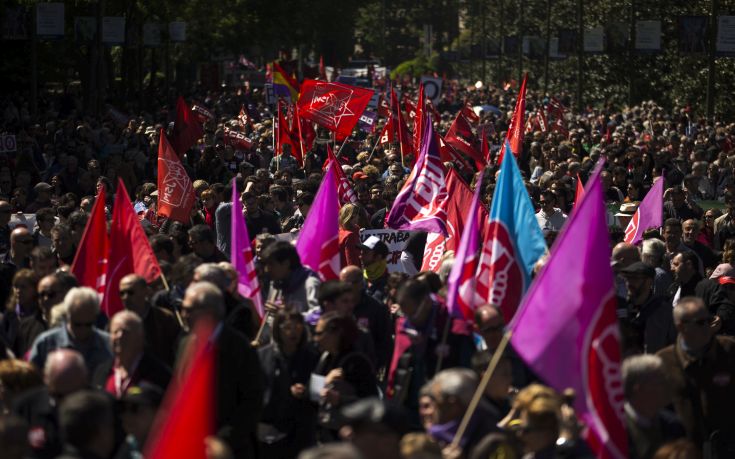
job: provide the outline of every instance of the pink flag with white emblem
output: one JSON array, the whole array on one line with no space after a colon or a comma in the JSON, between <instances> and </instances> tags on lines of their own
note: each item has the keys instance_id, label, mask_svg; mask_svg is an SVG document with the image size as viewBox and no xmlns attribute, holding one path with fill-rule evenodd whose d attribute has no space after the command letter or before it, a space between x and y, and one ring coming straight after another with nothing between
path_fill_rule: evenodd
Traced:
<instances>
[{"instance_id":1,"label":"pink flag with white emblem","mask_svg":"<svg viewBox=\"0 0 735 459\"><path fill-rule=\"evenodd\" d=\"M650 228L658 228L662 226L663 218L663 179L659 177L648 192L631 219L626 229L624 242L635 244L641 240L644 232Z\"/></svg>"},{"instance_id":2,"label":"pink flag with white emblem","mask_svg":"<svg viewBox=\"0 0 735 459\"><path fill-rule=\"evenodd\" d=\"M264 314L263 300L256 269L254 263L254 255L245 222L243 214L242 204L237 192L235 178L233 178L232 185L231 235L231 251L230 258L233 265L238 274L238 292L243 296L252 300L261 319Z\"/></svg>"},{"instance_id":3,"label":"pink flag with white emblem","mask_svg":"<svg viewBox=\"0 0 735 459\"><path fill-rule=\"evenodd\" d=\"M479 258L480 225L478 223L478 210L481 206L480 201L483 170L477 181L478 185L476 189L469 208L468 219L461 234L461 238L455 256L455 261L448 279L447 306L452 316L470 321L474 318L474 308L478 302L475 301L475 274L477 269Z\"/></svg>"},{"instance_id":4,"label":"pink flag with white emblem","mask_svg":"<svg viewBox=\"0 0 735 459\"><path fill-rule=\"evenodd\" d=\"M435 134L430 116L425 116L424 135L421 145L421 153L403 187L396 198L390 211L386 217L386 224L388 228L408 230L420 230L448 235L446 224L447 214L445 207L445 202L448 198L444 166L441 161L439 142Z\"/></svg>"},{"instance_id":5,"label":"pink flag with white emblem","mask_svg":"<svg viewBox=\"0 0 735 459\"><path fill-rule=\"evenodd\" d=\"M337 279L340 270L339 233L339 225L338 221L339 207L335 177L335 168L339 167L335 162L331 162L324 177L300 232L296 246L303 265L318 273L322 280Z\"/></svg>"},{"instance_id":6,"label":"pink flag with white emblem","mask_svg":"<svg viewBox=\"0 0 735 459\"><path fill-rule=\"evenodd\" d=\"M576 391L574 406L577 415L585 424L583 435L598 459L621 459L627 457L627 437L623 416L623 393L621 373L621 355L619 330L617 322L613 273L609 263L610 247L602 189L598 175L591 179L584 198L572 214L566 227L557 240L548 262L534 282L511 323L511 343L518 354L543 381L560 392L568 388Z\"/></svg>"}]
</instances>

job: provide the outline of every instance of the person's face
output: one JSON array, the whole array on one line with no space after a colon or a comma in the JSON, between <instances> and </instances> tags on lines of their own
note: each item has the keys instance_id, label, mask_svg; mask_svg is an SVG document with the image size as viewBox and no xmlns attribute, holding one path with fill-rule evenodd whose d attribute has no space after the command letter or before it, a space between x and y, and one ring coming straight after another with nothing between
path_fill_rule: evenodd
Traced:
<instances>
[{"instance_id":1,"label":"person's face","mask_svg":"<svg viewBox=\"0 0 735 459\"><path fill-rule=\"evenodd\" d=\"M671 194L671 199L672 203L675 208L679 208L683 206L685 202L685 197L683 193L677 192L675 192Z\"/></svg>"},{"instance_id":2,"label":"person's face","mask_svg":"<svg viewBox=\"0 0 735 459\"><path fill-rule=\"evenodd\" d=\"M181 308L181 313L184 323L188 326L188 330L194 330L197 322L207 314L204 306L198 303L194 293L187 290L182 301Z\"/></svg>"},{"instance_id":3,"label":"person's face","mask_svg":"<svg viewBox=\"0 0 735 459\"><path fill-rule=\"evenodd\" d=\"M675 279L681 282L685 282L689 280L693 274L694 270L690 262L683 261L683 257L679 254L672 259L671 264L671 270L673 274Z\"/></svg>"},{"instance_id":4,"label":"person's face","mask_svg":"<svg viewBox=\"0 0 735 459\"><path fill-rule=\"evenodd\" d=\"M304 332L304 324L294 319L287 319L280 324L279 327L281 337L285 346L295 348L301 340Z\"/></svg>"},{"instance_id":5,"label":"person's face","mask_svg":"<svg viewBox=\"0 0 735 459\"><path fill-rule=\"evenodd\" d=\"M662 235L666 244L670 247L674 247L678 246L681 241L682 235L682 228L675 226L671 226L669 227L665 227Z\"/></svg>"},{"instance_id":6,"label":"person's face","mask_svg":"<svg viewBox=\"0 0 735 459\"><path fill-rule=\"evenodd\" d=\"M450 397L446 397L436 388L432 388L431 393L435 403L435 409L433 413L432 421L434 425L444 424L460 418L465 410L458 401Z\"/></svg>"},{"instance_id":7,"label":"person's face","mask_svg":"<svg viewBox=\"0 0 735 459\"><path fill-rule=\"evenodd\" d=\"M707 211L704 216L704 225L709 228L713 228L714 220L715 220L715 216L714 212L710 211Z\"/></svg>"},{"instance_id":8,"label":"person's face","mask_svg":"<svg viewBox=\"0 0 735 459\"><path fill-rule=\"evenodd\" d=\"M110 333L111 347L114 355L119 356L128 353L134 352L136 353L141 350L142 337L139 333L135 331L134 326L127 320L119 320L113 320L110 325Z\"/></svg>"},{"instance_id":9,"label":"person's face","mask_svg":"<svg viewBox=\"0 0 735 459\"><path fill-rule=\"evenodd\" d=\"M362 262L363 267L368 266L376 262L379 258L377 254L372 250L364 248L361 248L360 254Z\"/></svg>"},{"instance_id":10,"label":"person's face","mask_svg":"<svg viewBox=\"0 0 735 459\"><path fill-rule=\"evenodd\" d=\"M91 212L91 211L94 201L91 199L86 198L81 201L80 208L86 212L88 213Z\"/></svg>"},{"instance_id":11,"label":"person's face","mask_svg":"<svg viewBox=\"0 0 735 459\"><path fill-rule=\"evenodd\" d=\"M477 332L484 340L489 350L493 350L497 348L502 338L504 331L504 320L501 314L496 311L495 311L482 314L480 321L476 324Z\"/></svg>"},{"instance_id":12,"label":"person's face","mask_svg":"<svg viewBox=\"0 0 735 459\"><path fill-rule=\"evenodd\" d=\"M335 310L342 315L352 315L355 305L354 300L354 296L352 292L346 292L335 299L334 304L334 310Z\"/></svg>"},{"instance_id":13,"label":"person's face","mask_svg":"<svg viewBox=\"0 0 735 459\"><path fill-rule=\"evenodd\" d=\"M52 278L43 277L37 287L37 296L40 307L46 312L50 311L53 306L63 301L62 288L59 282Z\"/></svg>"},{"instance_id":14,"label":"person's face","mask_svg":"<svg viewBox=\"0 0 735 459\"><path fill-rule=\"evenodd\" d=\"M435 415L436 406L434 401L431 397L427 395L422 395L419 400L419 412L420 420L424 430L428 431L433 424L433 419Z\"/></svg>"},{"instance_id":15,"label":"person's face","mask_svg":"<svg viewBox=\"0 0 735 459\"><path fill-rule=\"evenodd\" d=\"M712 318L705 307L700 308L690 308L684 312L679 320L675 324L678 332L688 347L696 350L701 349L709 343L715 331L712 326Z\"/></svg>"},{"instance_id":16,"label":"person's face","mask_svg":"<svg viewBox=\"0 0 735 459\"><path fill-rule=\"evenodd\" d=\"M52 273L55 270L57 266L55 258L50 257L37 260L31 259L32 268L36 274L40 277L42 277Z\"/></svg>"},{"instance_id":17,"label":"person's face","mask_svg":"<svg viewBox=\"0 0 735 459\"><path fill-rule=\"evenodd\" d=\"M69 235L62 231L56 231L52 233L52 245L53 249L63 256L68 255L71 251L72 248L70 235Z\"/></svg>"},{"instance_id":18,"label":"person's face","mask_svg":"<svg viewBox=\"0 0 735 459\"><path fill-rule=\"evenodd\" d=\"M633 184L629 184L627 188L627 193L628 197L632 200L638 200L639 198L639 189Z\"/></svg>"},{"instance_id":19,"label":"person's face","mask_svg":"<svg viewBox=\"0 0 735 459\"><path fill-rule=\"evenodd\" d=\"M539 203L540 207L545 213L549 213L553 212L553 208L554 206L555 200L549 196L542 195L539 199Z\"/></svg>"},{"instance_id":20,"label":"person's face","mask_svg":"<svg viewBox=\"0 0 735 459\"><path fill-rule=\"evenodd\" d=\"M69 332L76 341L84 342L90 339L93 335L93 329L96 322L96 312L94 308L85 306L80 306L72 305L73 307L69 311L69 320L67 326Z\"/></svg>"},{"instance_id":21,"label":"person's face","mask_svg":"<svg viewBox=\"0 0 735 459\"><path fill-rule=\"evenodd\" d=\"M688 220L682 226L682 241L688 245L693 244L698 236L699 232L699 227L696 221Z\"/></svg>"},{"instance_id":22,"label":"person's face","mask_svg":"<svg viewBox=\"0 0 735 459\"><path fill-rule=\"evenodd\" d=\"M272 280L285 280L289 275L291 271L290 266L290 262L286 260L280 262L275 260L268 260L264 265L265 272L269 275Z\"/></svg>"},{"instance_id":23,"label":"person's face","mask_svg":"<svg viewBox=\"0 0 735 459\"><path fill-rule=\"evenodd\" d=\"M323 320L319 320L315 329L314 335L314 339L320 352L328 352L331 354L336 354L339 350L339 339L335 332L327 329Z\"/></svg>"},{"instance_id":24,"label":"person's face","mask_svg":"<svg viewBox=\"0 0 735 459\"><path fill-rule=\"evenodd\" d=\"M245 200L243 200L243 202L244 208L246 213L250 214L258 212L257 199L253 198L249 198Z\"/></svg>"},{"instance_id":25,"label":"person's face","mask_svg":"<svg viewBox=\"0 0 735 459\"><path fill-rule=\"evenodd\" d=\"M22 232L13 234L13 238L11 240L13 247L14 251L16 255L21 257L25 257L29 255L33 247L33 238L31 234L26 231Z\"/></svg>"},{"instance_id":26,"label":"person's face","mask_svg":"<svg viewBox=\"0 0 735 459\"><path fill-rule=\"evenodd\" d=\"M142 282L138 282L134 279L130 279L124 278L120 283L119 289L120 297L125 308L133 311L139 314L142 312L146 302L146 286Z\"/></svg>"},{"instance_id":27,"label":"person's face","mask_svg":"<svg viewBox=\"0 0 735 459\"><path fill-rule=\"evenodd\" d=\"M203 203L204 207L210 210L214 209L216 207L217 203L215 197L212 195L206 197L203 201Z\"/></svg>"},{"instance_id":28,"label":"person's face","mask_svg":"<svg viewBox=\"0 0 735 459\"><path fill-rule=\"evenodd\" d=\"M24 281L19 281L13 286L13 290L20 305L25 305L30 306L35 305L37 299L37 295L36 286L33 282L26 280L22 280Z\"/></svg>"},{"instance_id":29,"label":"person's face","mask_svg":"<svg viewBox=\"0 0 735 459\"><path fill-rule=\"evenodd\" d=\"M46 216L42 218L37 220L38 225L40 230L44 233L48 234L48 233L54 225L55 224L55 220L53 216Z\"/></svg>"},{"instance_id":30,"label":"person's face","mask_svg":"<svg viewBox=\"0 0 735 459\"><path fill-rule=\"evenodd\" d=\"M626 275L624 277L628 293L628 301L635 302L638 300L645 300L650 292L652 285L652 279L645 276L635 275Z\"/></svg>"}]
</instances>

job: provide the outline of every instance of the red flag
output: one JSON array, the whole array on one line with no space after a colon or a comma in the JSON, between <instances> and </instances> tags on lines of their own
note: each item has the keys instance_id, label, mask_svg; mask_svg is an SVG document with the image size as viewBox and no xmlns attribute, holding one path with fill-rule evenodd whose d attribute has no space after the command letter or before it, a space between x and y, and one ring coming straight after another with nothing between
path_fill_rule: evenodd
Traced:
<instances>
[{"instance_id":1,"label":"red flag","mask_svg":"<svg viewBox=\"0 0 735 459\"><path fill-rule=\"evenodd\" d=\"M214 119L214 115L207 109L200 105L194 104L191 109L192 112L198 121L202 124Z\"/></svg>"},{"instance_id":2,"label":"red flag","mask_svg":"<svg viewBox=\"0 0 735 459\"><path fill-rule=\"evenodd\" d=\"M437 134L439 142L440 150L440 157L442 162L451 162L458 163L461 170L472 170L472 168L465 158L460 154L451 146L449 145L441 135Z\"/></svg>"},{"instance_id":3,"label":"red flag","mask_svg":"<svg viewBox=\"0 0 735 459\"><path fill-rule=\"evenodd\" d=\"M387 99L387 95L381 95L378 105L377 111L380 116L387 118L391 117L391 109L390 104Z\"/></svg>"},{"instance_id":4,"label":"red flag","mask_svg":"<svg viewBox=\"0 0 735 459\"><path fill-rule=\"evenodd\" d=\"M541 108L540 107L537 109L537 113L536 117L537 123L541 132L545 133L548 129L548 125L546 117Z\"/></svg>"},{"instance_id":5,"label":"red flag","mask_svg":"<svg viewBox=\"0 0 735 459\"><path fill-rule=\"evenodd\" d=\"M119 285L121 278L128 274L135 273L145 278L148 283L154 281L161 273L160 266L134 210L127 192L121 179L119 179L113 210L110 232L110 248L108 260L108 267L102 309L109 318L117 312L123 309L119 293Z\"/></svg>"},{"instance_id":6,"label":"red flag","mask_svg":"<svg viewBox=\"0 0 735 459\"><path fill-rule=\"evenodd\" d=\"M327 81L327 77L324 62L323 56L321 55L320 54L319 67L319 78L325 81Z\"/></svg>"},{"instance_id":7,"label":"red flag","mask_svg":"<svg viewBox=\"0 0 735 459\"><path fill-rule=\"evenodd\" d=\"M105 212L105 203L106 199L105 188L101 187L95 202L71 267L71 271L77 279L80 285L95 289L100 293L104 293L109 244Z\"/></svg>"},{"instance_id":8,"label":"red flag","mask_svg":"<svg viewBox=\"0 0 735 459\"><path fill-rule=\"evenodd\" d=\"M397 133L397 137L399 142L401 158L404 165L404 157L410 153L413 153L413 147L412 140L410 136L404 119L402 115L395 91L391 90L391 119L392 127Z\"/></svg>"},{"instance_id":9,"label":"red flag","mask_svg":"<svg viewBox=\"0 0 735 459\"><path fill-rule=\"evenodd\" d=\"M158 200L157 211L159 215L187 224L191 221L191 210L195 201L195 196L191 180L178 157L168 143L165 133L161 129L158 156Z\"/></svg>"},{"instance_id":10,"label":"red flag","mask_svg":"<svg viewBox=\"0 0 735 459\"><path fill-rule=\"evenodd\" d=\"M300 160L300 151L297 153L296 148L300 145L295 144L292 137L290 128L286 118L284 115L283 110L284 103L282 99L279 99L277 107L278 115L278 148L276 155L283 154L283 145L289 145L291 150L291 155Z\"/></svg>"},{"instance_id":11,"label":"red flag","mask_svg":"<svg viewBox=\"0 0 735 459\"><path fill-rule=\"evenodd\" d=\"M212 326L208 325L197 328L196 339L184 362L189 366L183 378L172 382L166 394L162 408L159 412L145 447L145 457L149 459L164 459L177 458L206 459L205 438L215 434L215 388L215 346L210 341Z\"/></svg>"},{"instance_id":12,"label":"red flag","mask_svg":"<svg viewBox=\"0 0 735 459\"><path fill-rule=\"evenodd\" d=\"M478 168L484 167L482 155L478 150L478 140L473 132L468 119L463 114L461 110L457 115L453 123L447 133L445 137L446 142L458 151L474 160Z\"/></svg>"},{"instance_id":13,"label":"red flag","mask_svg":"<svg viewBox=\"0 0 735 459\"><path fill-rule=\"evenodd\" d=\"M475 125L475 124L479 123L480 119L479 117L467 102L463 108L462 107L461 113L467 120L471 125Z\"/></svg>"},{"instance_id":14,"label":"red flag","mask_svg":"<svg viewBox=\"0 0 735 459\"><path fill-rule=\"evenodd\" d=\"M316 133L312 122L302 117L300 113L297 105L293 105L293 115L299 141L302 145L304 154L311 150L316 139ZM302 161L302 167L303 165L303 159Z\"/></svg>"},{"instance_id":15,"label":"red flag","mask_svg":"<svg viewBox=\"0 0 735 459\"><path fill-rule=\"evenodd\" d=\"M403 101L404 109L405 112L408 117L409 121L413 120L414 122L417 114L417 108L410 99L406 96Z\"/></svg>"},{"instance_id":16,"label":"red flag","mask_svg":"<svg viewBox=\"0 0 735 459\"><path fill-rule=\"evenodd\" d=\"M418 158L420 152L421 140L423 134L422 130L425 107L424 87L421 83L419 87L418 101L416 107L416 114L414 118L413 143L414 147L414 157ZM440 119L436 118L437 122Z\"/></svg>"},{"instance_id":17,"label":"red flag","mask_svg":"<svg viewBox=\"0 0 735 459\"><path fill-rule=\"evenodd\" d=\"M246 125L250 125L252 128L252 120L247 110L246 110L244 105L242 105L241 108L240 112L237 119L240 126L240 127L245 128Z\"/></svg>"},{"instance_id":18,"label":"red flag","mask_svg":"<svg viewBox=\"0 0 735 459\"><path fill-rule=\"evenodd\" d=\"M357 204L358 200L337 159L334 155L330 145L327 145L328 158L326 163L330 163L333 165L335 173L335 180L340 204L343 205L349 203Z\"/></svg>"},{"instance_id":19,"label":"red flag","mask_svg":"<svg viewBox=\"0 0 735 459\"><path fill-rule=\"evenodd\" d=\"M574 208L576 208L580 202L581 202L584 195L584 187L580 178L579 174L578 173L576 177L577 181L576 190L574 204Z\"/></svg>"},{"instance_id":20,"label":"red flag","mask_svg":"<svg viewBox=\"0 0 735 459\"><path fill-rule=\"evenodd\" d=\"M176 119L173 128L173 132L171 138L171 145L176 153L181 156L204 135L203 131L200 123L187 105L183 98L178 97L176 107Z\"/></svg>"},{"instance_id":21,"label":"red flag","mask_svg":"<svg viewBox=\"0 0 735 459\"><path fill-rule=\"evenodd\" d=\"M373 95L373 91L353 86L337 83L324 82L308 79L303 81L301 95L298 101L298 106L301 117L308 119L325 128L336 133L336 141L342 141L350 135Z\"/></svg>"},{"instance_id":22,"label":"red flag","mask_svg":"<svg viewBox=\"0 0 735 459\"><path fill-rule=\"evenodd\" d=\"M469 218L469 208L468 203L472 202L473 192L452 168L448 168L446 182L447 190L449 198L444 202L447 218L447 238L439 233L428 233L421 271L438 271L440 267L440 260L446 251L456 251L465 225ZM484 205L480 204L477 219L481 222L487 221L489 217L488 212Z\"/></svg>"},{"instance_id":23,"label":"red flag","mask_svg":"<svg viewBox=\"0 0 735 459\"><path fill-rule=\"evenodd\" d=\"M513 116L506 137L507 142L504 142L499 154L497 164L502 164L502 160L506 149L505 145L509 142L511 150L517 159L521 154L523 146L523 133L525 109L525 105L527 78L526 73L520 88Z\"/></svg>"},{"instance_id":24,"label":"red flag","mask_svg":"<svg viewBox=\"0 0 735 459\"><path fill-rule=\"evenodd\" d=\"M223 141L225 145L231 145L237 149L246 150L251 150L254 144L252 140L245 135L244 133L230 129L226 127L224 130L224 136Z\"/></svg>"}]
</instances>

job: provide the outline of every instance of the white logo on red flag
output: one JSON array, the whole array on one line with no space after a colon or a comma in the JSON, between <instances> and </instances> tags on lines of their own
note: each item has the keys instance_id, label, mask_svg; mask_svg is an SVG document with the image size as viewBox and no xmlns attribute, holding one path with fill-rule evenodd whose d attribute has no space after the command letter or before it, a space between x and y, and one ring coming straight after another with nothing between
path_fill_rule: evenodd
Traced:
<instances>
[{"instance_id":1,"label":"white logo on red flag","mask_svg":"<svg viewBox=\"0 0 735 459\"><path fill-rule=\"evenodd\" d=\"M162 181L162 188L159 198L163 203L173 206L184 206L184 201L187 196L187 191L191 186L191 181L184 168L179 161L173 161L160 157L159 161L164 161L166 165L165 169L166 173Z\"/></svg>"},{"instance_id":2,"label":"white logo on red flag","mask_svg":"<svg viewBox=\"0 0 735 459\"><path fill-rule=\"evenodd\" d=\"M335 128L339 125L343 117L356 116L349 108L348 104L352 97L353 90L327 83L314 86L314 93L310 102L309 108L317 123L332 126Z\"/></svg>"},{"instance_id":3,"label":"white logo on red flag","mask_svg":"<svg viewBox=\"0 0 735 459\"><path fill-rule=\"evenodd\" d=\"M513 316L524 291L524 278L509 231L501 221L493 221L488 224L485 240L482 247L477 274L477 290L482 302L493 304L501 309L507 324Z\"/></svg>"}]
</instances>

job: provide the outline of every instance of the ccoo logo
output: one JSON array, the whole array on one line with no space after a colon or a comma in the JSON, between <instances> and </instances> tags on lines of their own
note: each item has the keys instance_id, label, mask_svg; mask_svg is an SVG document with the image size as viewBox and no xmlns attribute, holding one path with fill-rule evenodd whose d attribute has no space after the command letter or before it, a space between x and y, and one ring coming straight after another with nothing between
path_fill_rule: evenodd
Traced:
<instances>
[{"instance_id":1,"label":"ccoo logo","mask_svg":"<svg viewBox=\"0 0 735 459\"><path fill-rule=\"evenodd\" d=\"M488 226L478 268L477 291L482 301L498 306L503 313L507 324L512 318L520 302L524 289L525 279L516 255L514 245L507 227L501 221L491 221Z\"/></svg>"}]
</instances>

